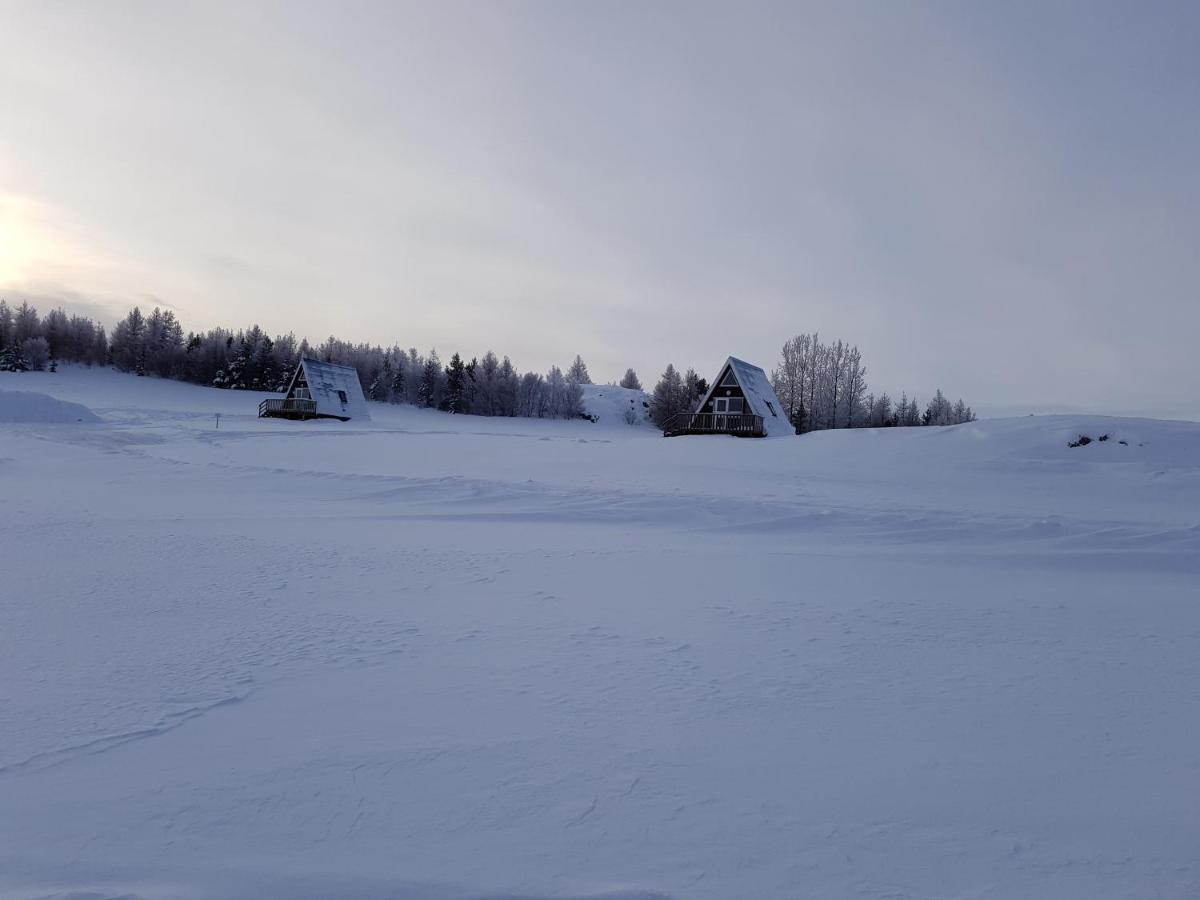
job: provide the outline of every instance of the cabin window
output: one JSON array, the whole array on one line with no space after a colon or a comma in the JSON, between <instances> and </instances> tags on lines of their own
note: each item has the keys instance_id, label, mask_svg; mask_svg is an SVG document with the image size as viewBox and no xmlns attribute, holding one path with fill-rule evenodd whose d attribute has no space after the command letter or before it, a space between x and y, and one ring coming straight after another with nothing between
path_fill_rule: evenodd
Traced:
<instances>
[{"instance_id":1,"label":"cabin window","mask_svg":"<svg viewBox=\"0 0 1200 900\"><path fill-rule=\"evenodd\" d=\"M737 380L732 371L733 370L728 370L726 374L720 383L720 386L725 387L734 387L738 386Z\"/></svg>"},{"instance_id":2,"label":"cabin window","mask_svg":"<svg viewBox=\"0 0 1200 900\"><path fill-rule=\"evenodd\" d=\"M737 397L722 398L715 398L715 408L714 410L716 414L726 414L739 415L743 413L744 407L744 403L743 398Z\"/></svg>"},{"instance_id":3,"label":"cabin window","mask_svg":"<svg viewBox=\"0 0 1200 900\"><path fill-rule=\"evenodd\" d=\"M341 390L337 390L337 394L340 401L344 408L348 402L348 397L345 391Z\"/></svg>"},{"instance_id":4,"label":"cabin window","mask_svg":"<svg viewBox=\"0 0 1200 900\"><path fill-rule=\"evenodd\" d=\"M294 398L297 399L310 400L311 396L307 388L308 387L298 387L294 393Z\"/></svg>"},{"instance_id":5,"label":"cabin window","mask_svg":"<svg viewBox=\"0 0 1200 900\"><path fill-rule=\"evenodd\" d=\"M770 401L765 401L768 409L773 417L778 417L773 406Z\"/></svg>"}]
</instances>

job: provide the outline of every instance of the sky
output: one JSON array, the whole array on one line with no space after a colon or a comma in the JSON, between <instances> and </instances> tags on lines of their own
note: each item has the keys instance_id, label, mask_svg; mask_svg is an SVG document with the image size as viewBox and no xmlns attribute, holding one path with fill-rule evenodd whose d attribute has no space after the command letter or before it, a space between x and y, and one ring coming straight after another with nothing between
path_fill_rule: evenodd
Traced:
<instances>
[{"instance_id":1,"label":"sky","mask_svg":"<svg viewBox=\"0 0 1200 900\"><path fill-rule=\"evenodd\" d=\"M187 329L261 324L266 330L479 355L489 348L540 371L583 354L595 380L618 379L629 365L651 384L668 362L713 373L731 353L771 369L789 335L815 331L859 345L872 389L928 397L938 386L986 414L1085 410L1200 419L1200 3L1136 3L364 3L0 2L0 297L115 320L132 305L173 307Z\"/></svg>"}]
</instances>

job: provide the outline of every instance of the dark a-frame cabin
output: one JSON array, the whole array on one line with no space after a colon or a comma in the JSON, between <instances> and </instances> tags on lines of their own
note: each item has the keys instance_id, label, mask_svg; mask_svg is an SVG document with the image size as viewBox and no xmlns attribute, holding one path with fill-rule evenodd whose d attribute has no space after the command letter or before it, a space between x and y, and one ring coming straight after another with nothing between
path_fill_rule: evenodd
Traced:
<instances>
[{"instance_id":1,"label":"dark a-frame cabin","mask_svg":"<svg viewBox=\"0 0 1200 900\"><path fill-rule=\"evenodd\" d=\"M663 425L664 436L708 434L724 434L741 437L765 437L796 433L789 422L765 372L761 368L729 356L694 411L676 415Z\"/></svg>"},{"instance_id":2,"label":"dark a-frame cabin","mask_svg":"<svg viewBox=\"0 0 1200 900\"><path fill-rule=\"evenodd\" d=\"M259 407L259 417L298 419L330 418L346 421L353 419L366 420L370 418L358 374L356 368L326 362L304 356L299 362L283 399L269 398L262 401Z\"/></svg>"}]
</instances>

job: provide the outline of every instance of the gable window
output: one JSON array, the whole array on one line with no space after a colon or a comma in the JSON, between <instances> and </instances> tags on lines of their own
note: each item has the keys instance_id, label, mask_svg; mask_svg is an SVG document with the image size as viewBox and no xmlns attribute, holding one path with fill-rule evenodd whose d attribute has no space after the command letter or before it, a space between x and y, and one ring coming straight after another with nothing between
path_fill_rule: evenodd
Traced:
<instances>
[{"instance_id":1,"label":"gable window","mask_svg":"<svg viewBox=\"0 0 1200 900\"><path fill-rule=\"evenodd\" d=\"M738 383L731 368L726 373L720 382L720 387L737 387Z\"/></svg>"}]
</instances>

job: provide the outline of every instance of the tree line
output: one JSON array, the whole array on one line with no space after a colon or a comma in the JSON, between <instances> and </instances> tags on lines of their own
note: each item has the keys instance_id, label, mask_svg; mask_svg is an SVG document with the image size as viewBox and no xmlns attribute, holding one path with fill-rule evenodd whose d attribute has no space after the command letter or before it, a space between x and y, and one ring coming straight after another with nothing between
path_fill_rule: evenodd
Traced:
<instances>
[{"instance_id":1,"label":"tree line","mask_svg":"<svg viewBox=\"0 0 1200 900\"><path fill-rule=\"evenodd\" d=\"M223 388L283 392L302 355L356 368L368 399L487 416L571 418L583 415L583 385L592 383L586 364L579 355L565 371L553 365L547 373L519 372L508 357L491 352L467 360L456 351L444 365L436 350L421 355L416 349L346 342L332 336L316 347L290 333L272 337L258 325L237 332L223 328L186 333L173 311L156 308L146 315L136 306L114 327L110 340L103 327L88 318L53 309L43 317L26 301L13 308L0 299L0 371L55 369L59 361L113 366L119 370ZM839 428L948 425L974 420L974 412L960 399L952 404L939 388L924 409L904 391L897 402L886 390L875 395L869 388L860 349L841 340L825 343L814 333L797 335L784 343L778 365L770 373L773 387L797 433ZM659 426L677 413L693 412L709 386L691 367L682 373L670 363L651 393L650 418ZM639 391L643 385L631 367L618 384Z\"/></svg>"},{"instance_id":2,"label":"tree line","mask_svg":"<svg viewBox=\"0 0 1200 900\"><path fill-rule=\"evenodd\" d=\"M0 298L0 371L15 371L55 369L59 360L82 363L88 365L105 364L110 351L105 329L88 318L76 315L69 316L61 309L52 310L43 318L39 316L36 308L25 302L13 308Z\"/></svg>"},{"instance_id":3,"label":"tree line","mask_svg":"<svg viewBox=\"0 0 1200 900\"><path fill-rule=\"evenodd\" d=\"M866 378L867 371L858 348L839 340L825 344L815 332L811 334L799 334L784 343L779 364L771 373L772 385L797 433L842 428L936 425L952 425L975 420L974 412L960 399L952 404L939 388L923 412L917 399L903 392L897 402L886 390L876 394L870 391Z\"/></svg>"},{"instance_id":4,"label":"tree line","mask_svg":"<svg viewBox=\"0 0 1200 900\"><path fill-rule=\"evenodd\" d=\"M877 395L870 391L866 379L866 371L859 348L839 340L826 344L815 333L797 335L784 343L779 364L770 374L772 386L797 434L840 428L952 425L975 420L974 412L960 399L952 404L939 388L923 412L915 396L911 400L905 391L897 402L886 390ZM653 391L650 414L653 421L661 427L676 414L694 412L709 387L691 368L682 374L669 363Z\"/></svg>"},{"instance_id":5,"label":"tree line","mask_svg":"<svg viewBox=\"0 0 1200 900\"><path fill-rule=\"evenodd\" d=\"M0 371L53 370L59 361L114 366L117 370L236 390L285 391L302 355L356 368L365 393L370 399L487 416L518 416L548 418L573 418L583 414L583 387L592 382L584 361L578 355L566 371L553 365L547 373L519 372L507 356L499 357L492 351L467 361L456 352L444 366L436 350L421 355L417 350L342 341L332 336L316 347L290 333L273 338L257 324L239 332L221 328L186 333L173 311L156 308L146 315L136 306L113 328L110 341L102 328L83 316L69 317L59 308L43 317L26 301L14 310L0 299Z\"/></svg>"}]
</instances>

